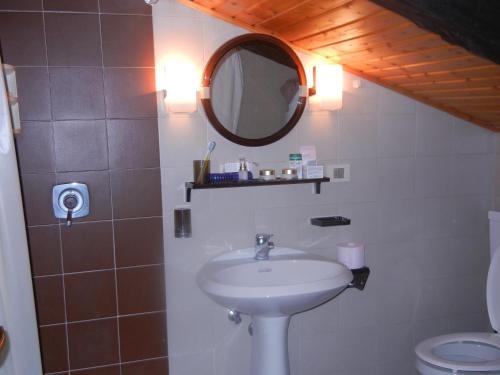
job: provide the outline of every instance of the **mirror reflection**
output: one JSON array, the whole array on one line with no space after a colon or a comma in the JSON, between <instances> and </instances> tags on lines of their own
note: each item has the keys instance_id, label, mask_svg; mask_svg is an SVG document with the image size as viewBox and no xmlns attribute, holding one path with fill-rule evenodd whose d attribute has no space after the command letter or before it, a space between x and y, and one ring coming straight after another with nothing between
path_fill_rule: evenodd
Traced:
<instances>
[{"instance_id":1,"label":"mirror reflection","mask_svg":"<svg viewBox=\"0 0 500 375\"><path fill-rule=\"evenodd\" d=\"M295 62L287 52L275 44L261 40L249 40L241 43L224 54L217 64L212 75L210 96L214 113L220 123L231 133L239 137L254 140L271 136L278 132L288 124L300 104L299 91L300 82L298 68Z\"/></svg>"}]
</instances>

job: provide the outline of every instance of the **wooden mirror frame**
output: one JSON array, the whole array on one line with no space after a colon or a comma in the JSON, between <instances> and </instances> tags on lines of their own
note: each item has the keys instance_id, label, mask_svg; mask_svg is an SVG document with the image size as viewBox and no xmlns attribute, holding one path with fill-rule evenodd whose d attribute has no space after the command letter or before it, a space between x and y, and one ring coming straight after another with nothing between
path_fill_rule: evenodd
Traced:
<instances>
[{"instance_id":1,"label":"wooden mirror frame","mask_svg":"<svg viewBox=\"0 0 500 375\"><path fill-rule=\"evenodd\" d=\"M279 39L269 35L256 33L249 33L232 39L227 42L217 49L208 62L203 73L202 84L202 93L210 90L213 77L217 65L228 52L239 45L244 42L256 41L260 41L272 44L282 49L292 60L295 64L299 80L299 87L307 87L306 75L301 61L291 47ZM277 132L266 137L254 139L240 137L230 132L218 119L213 108L211 99L209 94L200 99L208 119L217 132L227 139L240 145L254 147L267 145L275 142L282 138L290 132L298 122L304 111L307 98L307 89L304 96L300 95L296 109L294 113L287 123Z\"/></svg>"}]
</instances>

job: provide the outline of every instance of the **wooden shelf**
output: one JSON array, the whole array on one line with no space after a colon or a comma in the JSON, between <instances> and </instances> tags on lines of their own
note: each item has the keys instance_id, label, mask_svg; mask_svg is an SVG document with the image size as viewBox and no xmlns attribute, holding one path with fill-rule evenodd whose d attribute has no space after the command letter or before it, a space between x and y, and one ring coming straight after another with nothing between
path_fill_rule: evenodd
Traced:
<instances>
[{"instance_id":1,"label":"wooden shelf","mask_svg":"<svg viewBox=\"0 0 500 375\"><path fill-rule=\"evenodd\" d=\"M315 193L320 195L321 189L321 183L329 182L331 178L325 177L324 178L310 179L300 179L292 180L278 179L270 181L266 181L258 179L249 180L243 181L236 181L216 183L203 184L199 184L194 182L185 182L186 192L186 202L191 202L191 191L198 189L234 188L260 186L282 185L299 184L314 184L315 188Z\"/></svg>"}]
</instances>

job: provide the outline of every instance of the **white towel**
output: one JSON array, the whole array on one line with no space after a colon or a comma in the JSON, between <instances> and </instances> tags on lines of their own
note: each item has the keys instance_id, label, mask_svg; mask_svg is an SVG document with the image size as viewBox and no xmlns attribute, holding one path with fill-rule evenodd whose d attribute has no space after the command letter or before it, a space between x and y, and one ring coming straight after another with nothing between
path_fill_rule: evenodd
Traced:
<instances>
[{"instance_id":1,"label":"white towel","mask_svg":"<svg viewBox=\"0 0 500 375\"><path fill-rule=\"evenodd\" d=\"M7 94L7 90L5 78L3 72L1 60L0 61L0 72L1 70L0 79L0 154L7 154L12 146L12 142L11 138L12 136L10 131L11 125L10 113Z\"/></svg>"}]
</instances>

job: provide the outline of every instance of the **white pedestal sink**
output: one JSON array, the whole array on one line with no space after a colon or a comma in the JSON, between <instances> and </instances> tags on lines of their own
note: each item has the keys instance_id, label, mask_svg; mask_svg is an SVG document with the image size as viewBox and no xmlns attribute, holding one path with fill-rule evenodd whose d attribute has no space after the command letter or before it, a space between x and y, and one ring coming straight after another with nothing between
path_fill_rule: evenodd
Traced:
<instances>
[{"instance_id":1,"label":"white pedestal sink","mask_svg":"<svg viewBox=\"0 0 500 375\"><path fill-rule=\"evenodd\" d=\"M347 287L353 278L351 271L341 264L325 258L294 249L279 247L271 251L269 260L254 260L254 249L250 248L226 253L214 258L205 264L197 274L197 284L215 302L227 308L252 316L253 326L251 369L251 375L289 375L288 346L288 327L291 315L313 308L334 297Z\"/></svg>"}]
</instances>

